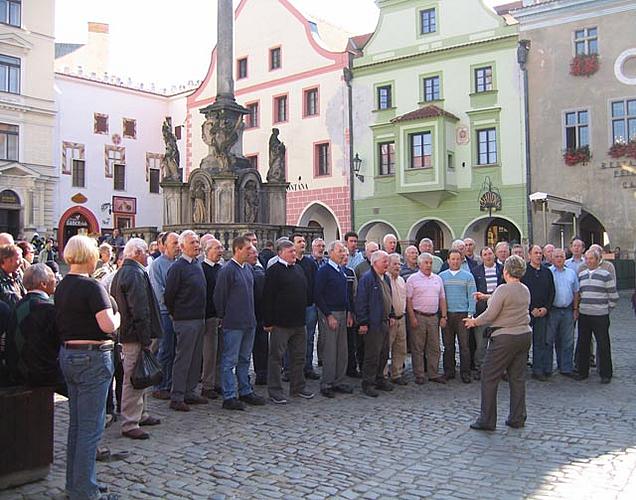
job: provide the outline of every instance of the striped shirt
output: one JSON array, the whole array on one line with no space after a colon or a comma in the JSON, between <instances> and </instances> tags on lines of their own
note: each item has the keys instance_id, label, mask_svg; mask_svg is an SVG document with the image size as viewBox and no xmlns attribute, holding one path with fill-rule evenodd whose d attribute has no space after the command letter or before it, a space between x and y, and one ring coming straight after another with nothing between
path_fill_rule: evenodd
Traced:
<instances>
[{"instance_id":1,"label":"striped shirt","mask_svg":"<svg viewBox=\"0 0 636 500\"><path fill-rule=\"evenodd\" d=\"M496 289L498 280L497 277L497 268L495 264L491 267L487 267L484 265L485 278L486 282L486 290L488 294L492 293Z\"/></svg>"},{"instance_id":2,"label":"striped shirt","mask_svg":"<svg viewBox=\"0 0 636 500\"><path fill-rule=\"evenodd\" d=\"M580 299L579 312L584 315L597 316L609 315L610 310L614 308L619 297L616 288L615 281L606 269L597 268L592 271L585 269L579 273Z\"/></svg>"}]
</instances>

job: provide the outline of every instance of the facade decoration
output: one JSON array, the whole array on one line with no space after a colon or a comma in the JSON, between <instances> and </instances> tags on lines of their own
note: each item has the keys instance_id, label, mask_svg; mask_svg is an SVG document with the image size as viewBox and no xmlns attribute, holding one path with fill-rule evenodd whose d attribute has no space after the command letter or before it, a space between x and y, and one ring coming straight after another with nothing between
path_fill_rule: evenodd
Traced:
<instances>
[{"instance_id":1,"label":"facade decoration","mask_svg":"<svg viewBox=\"0 0 636 500\"><path fill-rule=\"evenodd\" d=\"M180 156L176 138L172 129L172 120L170 117L166 117L162 126L162 134L165 145L165 152L162 159L161 166L163 180L181 181L181 175L179 170L180 160Z\"/></svg>"},{"instance_id":2,"label":"facade decoration","mask_svg":"<svg viewBox=\"0 0 636 500\"><path fill-rule=\"evenodd\" d=\"M267 180L270 182L286 182L285 173L285 169L286 147L284 143L279 140L279 129L273 128L269 141L269 169L267 173Z\"/></svg>"},{"instance_id":3,"label":"facade decoration","mask_svg":"<svg viewBox=\"0 0 636 500\"><path fill-rule=\"evenodd\" d=\"M636 159L636 138L632 138L629 142L618 142L612 145L608 151L608 155L612 158L616 159L621 158L629 158Z\"/></svg>"}]
</instances>

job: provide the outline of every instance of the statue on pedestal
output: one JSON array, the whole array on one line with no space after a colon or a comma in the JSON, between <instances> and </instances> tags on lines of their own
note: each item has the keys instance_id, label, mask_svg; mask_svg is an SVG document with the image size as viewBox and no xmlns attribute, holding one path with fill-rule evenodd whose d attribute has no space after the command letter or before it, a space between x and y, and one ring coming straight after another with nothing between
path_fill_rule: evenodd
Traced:
<instances>
[{"instance_id":1,"label":"statue on pedestal","mask_svg":"<svg viewBox=\"0 0 636 500\"><path fill-rule=\"evenodd\" d=\"M273 128L269 141L269 169L267 175L267 182L278 182L282 183L286 182L285 175L285 156L286 148L283 142L280 141L278 137L279 133L279 128Z\"/></svg>"},{"instance_id":2,"label":"statue on pedestal","mask_svg":"<svg viewBox=\"0 0 636 500\"><path fill-rule=\"evenodd\" d=\"M253 223L257 222L258 215L259 201L257 186L255 182L251 180L244 185L244 207L243 222L248 223Z\"/></svg>"},{"instance_id":3,"label":"statue on pedestal","mask_svg":"<svg viewBox=\"0 0 636 500\"><path fill-rule=\"evenodd\" d=\"M206 119L202 126L202 137L204 142L209 148L209 154L202 162L202 166L209 167L219 173L227 173L231 172L231 168L235 161L235 155L231 153L231 149L238 140L240 130L243 125L242 116L240 113L236 113L223 109L212 110L205 114Z\"/></svg>"},{"instance_id":4,"label":"statue on pedestal","mask_svg":"<svg viewBox=\"0 0 636 500\"><path fill-rule=\"evenodd\" d=\"M179 171L180 157L178 148L176 138L172 130L172 123L170 117L166 117L162 126L162 133L165 145L165 153L161 162L162 178L163 181L169 180L176 181L181 181L181 176Z\"/></svg>"},{"instance_id":5,"label":"statue on pedestal","mask_svg":"<svg viewBox=\"0 0 636 500\"><path fill-rule=\"evenodd\" d=\"M197 224L206 222L206 205L205 207L206 196L204 186L203 184L199 182L194 187L192 191L193 205L192 214L193 222Z\"/></svg>"}]
</instances>

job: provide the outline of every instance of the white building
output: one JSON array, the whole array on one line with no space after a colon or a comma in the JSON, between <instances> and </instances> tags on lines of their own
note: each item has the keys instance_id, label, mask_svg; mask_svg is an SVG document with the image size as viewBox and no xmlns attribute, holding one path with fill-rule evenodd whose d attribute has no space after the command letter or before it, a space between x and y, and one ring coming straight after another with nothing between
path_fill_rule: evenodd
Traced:
<instances>
[{"instance_id":1,"label":"white building","mask_svg":"<svg viewBox=\"0 0 636 500\"><path fill-rule=\"evenodd\" d=\"M268 170L268 141L274 127L280 129L280 138L286 145L286 159L287 179L290 184L287 195L287 224L292 225L319 225L323 227L326 240L340 237L351 228L349 177L350 168L348 88L345 73L348 63L348 34L325 23L307 19L287 0L242 0L235 11L235 67L234 71L236 100L251 112L246 116L243 137L243 154L256 166L264 180ZM216 61L214 51L208 73L199 88L187 98L187 123L189 141L186 158L186 177L207 154L207 147L201 139L201 126L205 117L198 111L213 102L216 96Z\"/></svg>"},{"instance_id":2,"label":"white building","mask_svg":"<svg viewBox=\"0 0 636 500\"><path fill-rule=\"evenodd\" d=\"M54 143L55 109L53 85L54 37L54 1L22 2L15 0L7 0L0 3L0 232L10 232L16 237L20 235L29 238L36 231L41 234L52 231L55 223L55 196L57 173L54 164Z\"/></svg>"}]
</instances>

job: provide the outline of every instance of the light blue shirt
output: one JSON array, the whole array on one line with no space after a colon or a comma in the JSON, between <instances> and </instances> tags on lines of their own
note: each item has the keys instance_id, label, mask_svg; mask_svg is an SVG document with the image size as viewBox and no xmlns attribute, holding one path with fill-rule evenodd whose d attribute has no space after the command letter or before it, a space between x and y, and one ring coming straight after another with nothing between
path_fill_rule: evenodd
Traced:
<instances>
[{"instance_id":1,"label":"light blue shirt","mask_svg":"<svg viewBox=\"0 0 636 500\"><path fill-rule=\"evenodd\" d=\"M354 254L349 256L349 261L348 259L347 267L348 267L353 270L360 263L364 260L364 253L363 251L357 250Z\"/></svg>"},{"instance_id":2,"label":"light blue shirt","mask_svg":"<svg viewBox=\"0 0 636 500\"><path fill-rule=\"evenodd\" d=\"M553 304L554 307L562 308L569 307L574 302L574 296L579 290L579 282L577 274L570 267L564 267L562 271L558 271L555 266L551 266L550 269L553 275L555 288L555 296Z\"/></svg>"},{"instance_id":3,"label":"light blue shirt","mask_svg":"<svg viewBox=\"0 0 636 500\"><path fill-rule=\"evenodd\" d=\"M572 270L578 276L579 269L581 265L585 263L585 261L582 257L580 261L575 261L573 257L568 259L565 262L565 267L566 267Z\"/></svg>"}]
</instances>

